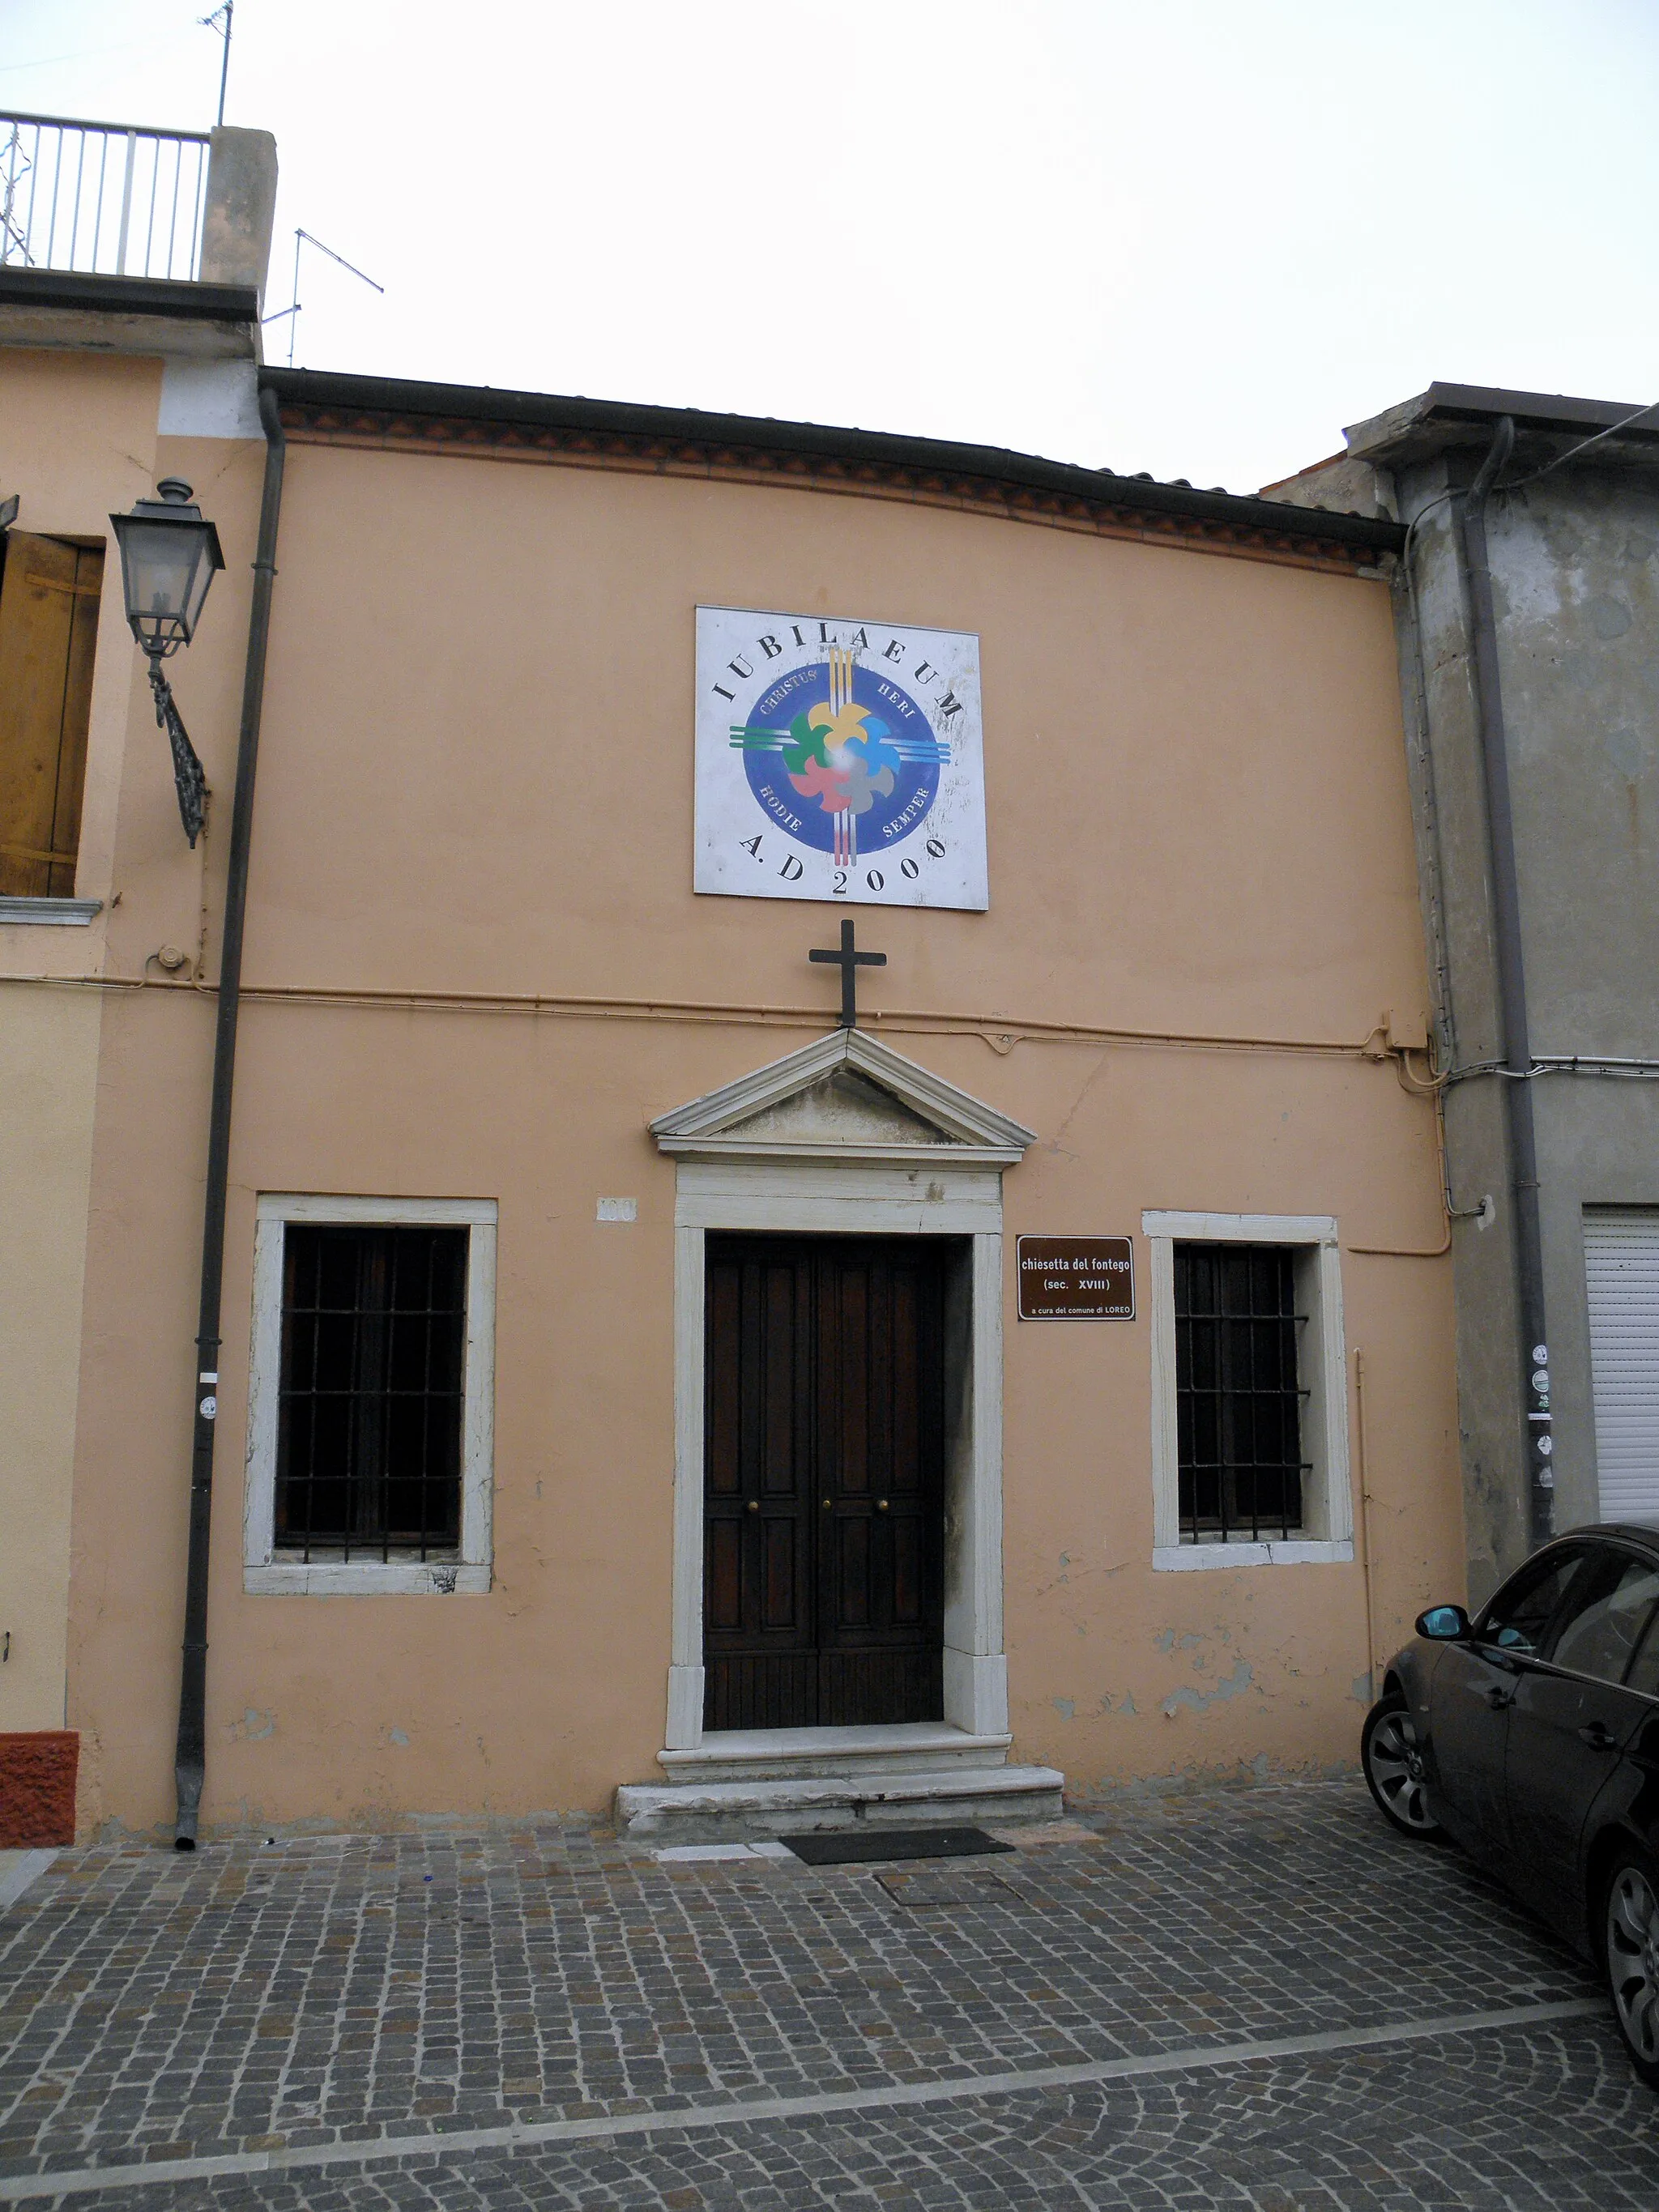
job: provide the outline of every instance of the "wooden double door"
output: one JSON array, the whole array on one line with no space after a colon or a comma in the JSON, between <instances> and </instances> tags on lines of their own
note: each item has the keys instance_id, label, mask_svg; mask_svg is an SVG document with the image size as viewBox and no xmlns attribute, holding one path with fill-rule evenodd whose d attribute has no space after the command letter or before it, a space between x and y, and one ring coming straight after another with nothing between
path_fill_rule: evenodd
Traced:
<instances>
[{"instance_id":1,"label":"wooden double door","mask_svg":"<svg viewBox=\"0 0 1659 2212\"><path fill-rule=\"evenodd\" d=\"M713 1730L860 1725L940 1719L942 1713L944 1423L943 1255L937 1239L709 1236L707 1246L705 1517L705 1727Z\"/></svg>"}]
</instances>

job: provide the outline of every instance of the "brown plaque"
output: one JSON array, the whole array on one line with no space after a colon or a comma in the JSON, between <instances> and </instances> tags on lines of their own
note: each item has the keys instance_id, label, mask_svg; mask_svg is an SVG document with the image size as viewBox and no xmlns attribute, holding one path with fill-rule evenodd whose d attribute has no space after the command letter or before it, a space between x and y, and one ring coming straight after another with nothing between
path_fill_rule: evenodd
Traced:
<instances>
[{"instance_id":1,"label":"brown plaque","mask_svg":"<svg viewBox=\"0 0 1659 2212\"><path fill-rule=\"evenodd\" d=\"M1017 1238L1019 1319L1133 1319L1134 1315L1132 1241L1126 1237L1030 1236Z\"/></svg>"}]
</instances>

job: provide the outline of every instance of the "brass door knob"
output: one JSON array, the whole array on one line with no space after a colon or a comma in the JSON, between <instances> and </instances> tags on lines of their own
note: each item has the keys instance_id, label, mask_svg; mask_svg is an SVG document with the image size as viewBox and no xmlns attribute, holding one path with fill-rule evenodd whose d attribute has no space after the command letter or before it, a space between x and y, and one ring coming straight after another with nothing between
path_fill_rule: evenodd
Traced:
<instances>
[{"instance_id":1,"label":"brass door knob","mask_svg":"<svg viewBox=\"0 0 1659 2212\"><path fill-rule=\"evenodd\" d=\"M884 1512L889 1510L889 1500L883 1498L878 1501L878 1511Z\"/></svg>"},{"instance_id":2,"label":"brass door knob","mask_svg":"<svg viewBox=\"0 0 1659 2212\"><path fill-rule=\"evenodd\" d=\"M831 1508L832 1501L831 1497L826 1496L822 1500L823 1509L828 1510Z\"/></svg>"},{"instance_id":3,"label":"brass door knob","mask_svg":"<svg viewBox=\"0 0 1659 2212\"><path fill-rule=\"evenodd\" d=\"M747 1510L751 1513L757 1513L760 1510L758 1501L752 1500L748 1502Z\"/></svg>"}]
</instances>

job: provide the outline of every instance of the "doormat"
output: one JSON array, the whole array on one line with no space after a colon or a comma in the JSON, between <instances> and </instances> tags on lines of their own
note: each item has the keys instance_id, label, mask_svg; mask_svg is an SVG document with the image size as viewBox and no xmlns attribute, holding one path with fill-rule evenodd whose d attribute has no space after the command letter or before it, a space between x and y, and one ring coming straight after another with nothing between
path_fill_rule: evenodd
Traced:
<instances>
[{"instance_id":1,"label":"doormat","mask_svg":"<svg viewBox=\"0 0 1659 2212\"><path fill-rule=\"evenodd\" d=\"M787 1836L781 1838L792 1852L811 1866L830 1866L894 1860L952 1858L1012 1851L1016 1847L974 1827L866 1828Z\"/></svg>"}]
</instances>

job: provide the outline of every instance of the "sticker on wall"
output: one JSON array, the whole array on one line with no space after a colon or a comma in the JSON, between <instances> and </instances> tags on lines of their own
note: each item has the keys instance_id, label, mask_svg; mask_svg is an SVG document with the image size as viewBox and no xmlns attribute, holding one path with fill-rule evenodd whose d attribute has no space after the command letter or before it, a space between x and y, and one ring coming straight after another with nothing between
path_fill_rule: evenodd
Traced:
<instances>
[{"instance_id":1,"label":"sticker on wall","mask_svg":"<svg viewBox=\"0 0 1659 2212\"><path fill-rule=\"evenodd\" d=\"M984 910L988 899L979 643L976 635L787 613L698 607L695 890L717 895Z\"/></svg>"}]
</instances>

